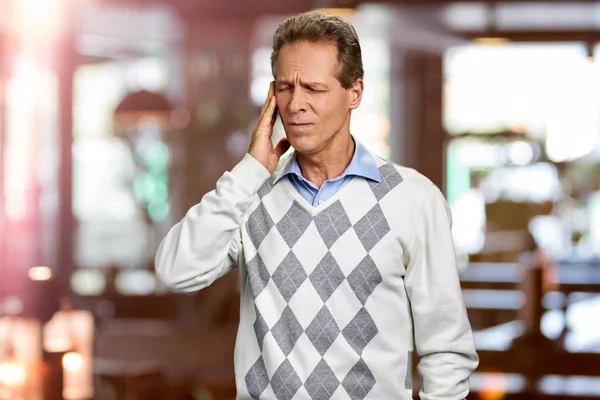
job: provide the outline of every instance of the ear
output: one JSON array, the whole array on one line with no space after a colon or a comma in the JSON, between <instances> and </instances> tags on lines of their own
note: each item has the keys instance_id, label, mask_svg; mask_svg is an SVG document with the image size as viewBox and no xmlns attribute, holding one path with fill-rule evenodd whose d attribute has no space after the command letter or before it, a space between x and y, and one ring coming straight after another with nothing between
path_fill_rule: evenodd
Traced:
<instances>
[{"instance_id":1,"label":"ear","mask_svg":"<svg viewBox=\"0 0 600 400\"><path fill-rule=\"evenodd\" d=\"M350 104L350 109L354 110L360 105L364 88L363 79L358 79L353 82L352 86L348 90L347 88L348 92Z\"/></svg>"}]
</instances>

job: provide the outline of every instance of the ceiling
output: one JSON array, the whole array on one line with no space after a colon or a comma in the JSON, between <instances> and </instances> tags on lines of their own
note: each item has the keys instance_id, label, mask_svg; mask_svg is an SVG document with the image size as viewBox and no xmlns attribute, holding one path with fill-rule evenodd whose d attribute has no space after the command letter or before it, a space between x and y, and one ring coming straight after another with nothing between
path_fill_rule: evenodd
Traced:
<instances>
[{"instance_id":1,"label":"ceiling","mask_svg":"<svg viewBox=\"0 0 600 400\"><path fill-rule=\"evenodd\" d=\"M597 41L600 37L600 2L596 1L505 1L496 3L471 1L453 2L430 1L425 0L416 5L414 1L406 0L396 6L402 15L417 19L435 28L441 29L464 37L501 36L517 41Z\"/></svg>"},{"instance_id":2,"label":"ceiling","mask_svg":"<svg viewBox=\"0 0 600 400\"><path fill-rule=\"evenodd\" d=\"M485 34L500 34L516 41L598 41L600 37L600 1L575 0L571 1L533 0L526 1L510 0L497 1L465 0L460 1L444 0L354 0L216 0L92 0L99 3L126 5L137 7L145 7L159 4L174 8L179 16L189 23L216 18L244 18L267 14L278 15L292 14L315 8L348 7L358 7L363 4L379 4L384 3L392 6L398 15L429 26L435 30L439 30L466 38L476 37Z\"/></svg>"}]
</instances>

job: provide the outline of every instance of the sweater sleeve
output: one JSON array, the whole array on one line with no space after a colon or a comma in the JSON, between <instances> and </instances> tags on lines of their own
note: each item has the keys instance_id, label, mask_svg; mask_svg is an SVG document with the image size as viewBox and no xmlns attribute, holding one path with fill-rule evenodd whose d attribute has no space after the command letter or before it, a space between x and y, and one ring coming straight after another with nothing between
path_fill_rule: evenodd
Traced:
<instances>
[{"instance_id":1,"label":"sweater sleeve","mask_svg":"<svg viewBox=\"0 0 600 400\"><path fill-rule=\"evenodd\" d=\"M405 277L406 290L411 303L414 324L416 349L419 359L417 369L423 380L423 386L419 396L423 400L454 400L465 399L469 391L468 378L478 365L478 360L471 329L461 291L451 230L451 218L449 208L441 192L432 184L425 196L418 218L414 240L409 253L409 260Z\"/></svg>"},{"instance_id":2,"label":"sweater sleeve","mask_svg":"<svg viewBox=\"0 0 600 400\"><path fill-rule=\"evenodd\" d=\"M171 290L177 292L193 292L207 287L220 277L234 269L239 262L241 251L241 226L245 215L252 203L256 192L270 176L266 168L247 153L244 158L230 172L226 172L217 182L216 189L204 195L199 204L193 206L179 223L172 227L159 246L155 258L155 267L158 278Z\"/></svg>"}]
</instances>

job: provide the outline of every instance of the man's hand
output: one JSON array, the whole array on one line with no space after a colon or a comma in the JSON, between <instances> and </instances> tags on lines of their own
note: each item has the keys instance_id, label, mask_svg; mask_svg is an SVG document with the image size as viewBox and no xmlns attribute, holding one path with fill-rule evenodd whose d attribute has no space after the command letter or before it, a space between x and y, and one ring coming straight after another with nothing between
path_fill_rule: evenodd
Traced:
<instances>
[{"instance_id":1,"label":"man's hand","mask_svg":"<svg viewBox=\"0 0 600 400\"><path fill-rule=\"evenodd\" d=\"M271 82L269 92L265 103L262 108L261 114L257 126L253 132L248 153L259 162L272 174L275 170L278 164L280 157L289 149L290 145L289 141L285 138L281 139L275 148L272 142L273 129L277 116L277 111L275 93L275 87L274 82Z\"/></svg>"}]
</instances>

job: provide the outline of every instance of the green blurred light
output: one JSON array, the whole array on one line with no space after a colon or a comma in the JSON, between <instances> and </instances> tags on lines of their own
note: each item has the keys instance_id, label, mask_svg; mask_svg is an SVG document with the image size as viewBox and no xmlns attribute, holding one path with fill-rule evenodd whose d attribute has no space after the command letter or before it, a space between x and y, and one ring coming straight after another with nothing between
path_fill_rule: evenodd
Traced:
<instances>
[{"instance_id":1,"label":"green blurred light","mask_svg":"<svg viewBox=\"0 0 600 400\"><path fill-rule=\"evenodd\" d=\"M148 201L166 201L168 196L168 189L167 182L161 179L156 179L151 182L153 183L151 189L148 194Z\"/></svg>"},{"instance_id":2,"label":"green blurred light","mask_svg":"<svg viewBox=\"0 0 600 400\"><path fill-rule=\"evenodd\" d=\"M164 143L160 142L155 142L148 145L144 150L143 158L144 162L150 170L157 171L165 169L168 167L169 157L169 149Z\"/></svg>"},{"instance_id":3,"label":"green blurred light","mask_svg":"<svg viewBox=\"0 0 600 400\"><path fill-rule=\"evenodd\" d=\"M462 165L457 154L458 150L457 149L461 144L460 142L450 143L447 152L447 163L446 167L447 171L446 180L446 196L451 207L461 195L470 188L470 171L469 167Z\"/></svg>"},{"instance_id":4,"label":"green blurred light","mask_svg":"<svg viewBox=\"0 0 600 400\"><path fill-rule=\"evenodd\" d=\"M168 186L165 174L144 173L137 176L134 180L133 185L135 198L139 201L144 203L165 201L168 197Z\"/></svg>"},{"instance_id":5,"label":"green blurred light","mask_svg":"<svg viewBox=\"0 0 600 400\"><path fill-rule=\"evenodd\" d=\"M169 207L167 203L168 195L168 166L170 156L168 146L161 142L146 142L139 145L135 150L137 161L144 167L145 171L137 174L133 182L133 189L136 200L140 203L148 206L148 212L151 218L156 221L164 219L169 213Z\"/></svg>"},{"instance_id":6,"label":"green blurred light","mask_svg":"<svg viewBox=\"0 0 600 400\"><path fill-rule=\"evenodd\" d=\"M162 201L164 202L153 202L149 204L148 209L148 214L152 220L157 222L165 219L168 217L170 210L169 203Z\"/></svg>"},{"instance_id":7,"label":"green blurred light","mask_svg":"<svg viewBox=\"0 0 600 400\"><path fill-rule=\"evenodd\" d=\"M148 197L147 198L147 194L149 190L149 186L152 185L151 178L149 174L143 173L135 177L133 184L134 194L136 199L141 202L146 202Z\"/></svg>"}]
</instances>

